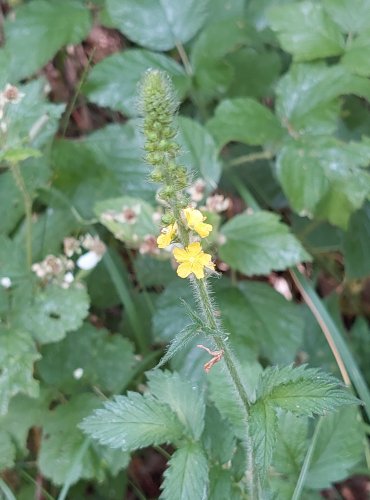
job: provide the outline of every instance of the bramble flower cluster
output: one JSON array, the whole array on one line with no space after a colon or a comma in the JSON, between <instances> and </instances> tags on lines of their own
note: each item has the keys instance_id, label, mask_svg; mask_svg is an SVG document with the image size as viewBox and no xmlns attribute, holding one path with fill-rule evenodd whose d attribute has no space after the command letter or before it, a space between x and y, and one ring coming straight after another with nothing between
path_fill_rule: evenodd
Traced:
<instances>
[{"instance_id":1,"label":"bramble flower cluster","mask_svg":"<svg viewBox=\"0 0 370 500\"><path fill-rule=\"evenodd\" d=\"M177 273L182 279L192 275L199 279L205 279L205 270L211 271L215 269L211 255L204 252L198 238L207 238L212 230L212 225L205 222L206 218L201 212L190 205L191 201L189 192L194 202L194 192L197 191L198 202L203 197L204 185L200 182L191 189L188 185L188 176L186 167L178 164L176 160L180 152L180 148L175 139L177 131L173 121L178 105L173 95L170 81L165 74L157 70L149 70L143 80L140 99L141 111L144 116L143 128L145 139L146 160L153 168L151 175L152 180L162 185L158 195L159 199L165 207L165 212L162 218L163 226L157 240L158 248L164 249L174 243L173 256L178 264Z\"/></svg>"}]
</instances>

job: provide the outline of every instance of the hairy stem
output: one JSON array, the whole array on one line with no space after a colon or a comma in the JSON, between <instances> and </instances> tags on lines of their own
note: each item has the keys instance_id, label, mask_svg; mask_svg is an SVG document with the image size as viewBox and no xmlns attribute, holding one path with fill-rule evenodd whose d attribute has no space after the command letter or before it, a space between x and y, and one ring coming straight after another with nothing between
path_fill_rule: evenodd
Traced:
<instances>
[{"instance_id":1,"label":"hairy stem","mask_svg":"<svg viewBox=\"0 0 370 500\"><path fill-rule=\"evenodd\" d=\"M32 199L28 192L22 175L18 163L12 163L11 168L12 173L16 184L21 193L22 194L25 212L25 236L26 252L27 264L30 269L32 265Z\"/></svg>"},{"instance_id":2,"label":"hairy stem","mask_svg":"<svg viewBox=\"0 0 370 500\"><path fill-rule=\"evenodd\" d=\"M238 363L228 344L227 340L225 340L224 335L220 329L208 290L205 281L201 279L194 279L194 285L196 288L198 297L200 298L200 304L207 326L215 332L214 341L218 350L223 351L223 357L229 375L235 390L239 398L245 414L246 431L248 474L247 475L249 491L252 499L260 499L258 474L255 470L253 451L249 430L249 416L250 402L238 372Z\"/></svg>"}]
</instances>

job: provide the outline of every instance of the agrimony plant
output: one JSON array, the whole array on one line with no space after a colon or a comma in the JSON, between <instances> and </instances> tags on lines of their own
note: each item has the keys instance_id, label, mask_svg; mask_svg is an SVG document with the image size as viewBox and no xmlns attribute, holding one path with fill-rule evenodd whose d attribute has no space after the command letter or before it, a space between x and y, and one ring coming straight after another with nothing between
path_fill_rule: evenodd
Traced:
<instances>
[{"instance_id":1,"label":"agrimony plant","mask_svg":"<svg viewBox=\"0 0 370 500\"><path fill-rule=\"evenodd\" d=\"M282 411L301 417L324 415L344 405L357 404L358 400L334 378L306 365L267 368L261 375L254 391L248 391L241 364L230 347L228 336L224 330L211 296L209 277L216 272L211 254L205 252L204 242L213 229L202 212L190 204L186 191L189 181L187 168L178 162L180 148L176 140L175 118L178 105L168 75L158 70L148 70L141 84L139 101L143 117L143 131L145 138L146 161L152 166L151 180L160 184L158 197L164 206L163 225L157 243L159 248L169 248L178 265L177 273L180 278L189 280L196 300L197 311L188 310L191 322L171 343L159 366L164 364L191 339L200 333L208 340L208 345L198 344L199 348L205 349L212 358L203 366L208 374L217 362L223 365L223 384L212 395L216 408L207 407L204 393L176 374L154 370L148 374L148 391L143 395L131 392L126 396L118 396L81 423L83 430L101 443L128 451L147 446L170 442L177 448L170 460L165 476L162 499L187 498L219 498L216 484L225 473L229 494L241 499L248 493L252 499L265 498L268 487L268 473L277 438L278 418ZM217 412L219 435L211 436L207 423L212 412ZM233 437L228 450L222 453L214 451L230 432L231 424Z\"/></svg>"}]
</instances>

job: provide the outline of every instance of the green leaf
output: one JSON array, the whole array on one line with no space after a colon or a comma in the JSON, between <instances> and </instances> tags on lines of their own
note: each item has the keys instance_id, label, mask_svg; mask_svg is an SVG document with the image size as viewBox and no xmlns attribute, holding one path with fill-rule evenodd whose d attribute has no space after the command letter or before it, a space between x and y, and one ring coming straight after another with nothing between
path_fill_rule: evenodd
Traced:
<instances>
[{"instance_id":1,"label":"green leaf","mask_svg":"<svg viewBox=\"0 0 370 500\"><path fill-rule=\"evenodd\" d=\"M313 455L307 478L306 486L310 488L319 489L328 488L334 483L340 482L351 475L351 470L363 459L365 437L361 421L357 409L347 408L343 408L338 412L325 418L322 423L318 440Z\"/></svg>"},{"instance_id":2,"label":"green leaf","mask_svg":"<svg viewBox=\"0 0 370 500\"><path fill-rule=\"evenodd\" d=\"M276 111L282 123L288 130L293 137L307 133L315 135L321 135L325 133L330 133L336 130L337 126L340 102L336 99L341 95L353 93L362 97L369 99L370 93L370 83L365 79L351 74L345 66L340 64L329 66L321 63L292 64L287 73L282 77L277 86L277 94Z\"/></svg>"},{"instance_id":3,"label":"green leaf","mask_svg":"<svg viewBox=\"0 0 370 500\"><path fill-rule=\"evenodd\" d=\"M293 55L295 60L304 61L338 55L343 52L344 44L344 40L339 28L333 21L325 11L322 5L304 0L303 2L272 7L268 13L268 17L272 29L277 32L277 35L283 49Z\"/></svg>"},{"instance_id":4,"label":"green leaf","mask_svg":"<svg viewBox=\"0 0 370 500\"><path fill-rule=\"evenodd\" d=\"M180 299L185 300L190 306L195 308L195 304L192 292L187 283L181 280L177 280L169 284L159 297L156 303L156 310L153 319L153 334L155 338L164 341L169 341L175 338L178 333L182 331L185 327L191 323L188 317L185 309Z\"/></svg>"},{"instance_id":5,"label":"green leaf","mask_svg":"<svg viewBox=\"0 0 370 500\"><path fill-rule=\"evenodd\" d=\"M2 470L13 467L15 459L16 454L16 450L14 444L11 439L11 438L7 432L0 431L0 446L1 450L0 461L0 471L4 471Z\"/></svg>"},{"instance_id":6,"label":"green leaf","mask_svg":"<svg viewBox=\"0 0 370 500\"><path fill-rule=\"evenodd\" d=\"M119 448L127 451L151 445L175 442L182 437L184 430L182 425L167 405L162 404L150 396L143 396L137 393L129 392L127 396L116 396L114 400L105 403L104 409L99 409L83 421L80 426L83 431L91 436L102 444L105 444L112 448Z\"/></svg>"},{"instance_id":7,"label":"green leaf","mask_svg":"<svg viewBox=\"0 0 370 500\"><path fill-rule=\"evenodd\" d=\"M21 330L13 329L5 329L3 326L0 331L0 344L2 347L0 351L0 364L1 368L0 375L0 415L4 415L7 411L9 403L12 397L19 393L27 394L31 397L37 397L39 393L39 389L37 381L33 377L33 368L34 362L40 358L34 342L29 334Z\"/></svg>"},{"instance_id":8,"label":"green leaf","mask_svg":"<svg viewBox=\"0 0 370 500\"><path fill-rule=\"evenodd\" d=\"M242 498L244 498L245 492L241 490L240 486L236 484L235 479L234 479L230 470L222 468L217 465L215 465L210 468L209 475L210 484L209 489L209 500L239 500Z\"/></svg>"},{"instance_id":9,"label":"green leaf","mask_svg":"<svg viewBox=\"0 0 370 500\"><path fill-rule=\"evenodd\" d=\"M156 186L147 181L149 170L143 159L143 140L142 135L136 122L129 122L124 125L109 125L78 141L65 140L57 140L53 146L52 156L56 179L54 185L70 198L74 206L86 217L92 217L94 204L98 201L124 195L145 200L154 200Z\"/></svg>"},{"instance_id":10,"label":"green leaf","mask_svg":"<svg viewBox=\"0 0 370 500\"><path fill-rule=\"evenodd\" d=\"M242 214L233 218L222 227L221 232L226 241L219 247L220 258L231 266L247 275L254 275L267 274L272 270L283 270L303 260L311 260L310 257L300 244L290 232L288 227L279 221L279 217L272 213L261 211L250 215Z\"/></svg>"},{"instance_id":11,"label":"green leaf","mask_svg":"<svg viewBox=\"0 0 370 500\"><path fill-rule=\"evenodd\" d=\"M367 77L370 76L370 62L368 56L370 48L370 28L368 28L368 31L361 34L353 40L347 49L341 60L341 62L346 69L350 72L356 73L356 74ZM363 16L362 19L366 19Z\"/></svg>"},{"instance_id":12,"label":"green leaf","mask_svg":"<svg viewBox=\"0 0 370 500\"><path fill-rule=\"evenodd\" d=\"M227 288L217 293L217 299L221 307L223 326L231 335L246 339L247 343L253 346L257 343L263 355L275 363L286 363L293 360L302 340L303 322L299 309L292 303L287 301L282 295L266 284L255 282L240 282L237 288Z\"/></svg>"},{"instance_id":13,"label":"green leaf","mask_svg":"<svg viewBox=\"0 0 370 500\"><path fill-rule=\"evenodd\" d=\"M294 415L290 413L280 413L278 422L276 446L273 458L273 466L281 473L288 476L293 481L297 481L306 452L307 446L308 419L302 418L298 418Z\"/></svg>"},{"instance_id":14,"label":"green leaf","mask_svg":"<svg viewBox=\"0 0 370 500\"><path fill-rule=\"evenodd\" d=\"M348 230L344 235L343 247L345 260L346 275L351 279L361 278L370 275L370 260L368 254L368 250L370 246L370 204L367 202L363 208L352 215L349 222Z\"/></svg>"},{"instance_id":15,"label":"green leaf","mask_svg":"<svg viewBox=\"0 0 370 500\"><path fill-rule=\"evenodd\" d=\"M189 168L192 173L201 177L206 181L208 191L212 191L217 187L221 172L221 164L218 158L218 152L215 141L207 129L197 122L189 118L183 117L179 117L178 121L179 131L179 142L182 147L181 161Z\"/></svg>"},{"instance_id":16,"label":"green leaf","mask_svg":"<svg viewBox=\"0 0 370 500\"><path fill-rule=\"evenodd\" d=\"M265 106L250 98L235 98L222 101L215 111L215 116L208 121L207 127L214 136L220 150L227 143L231 141L236 141L252 145L272 145L281 140L283 135L283 131L278 121L273 113Z\"/></svg>"},{"instance_id":17,"label":"green leaf","mask_svg":"<svg viewBox=\"0 0 370 500\"><path fill-rule=\"evenodd\" d=\"M157 398L163 403L167 404L176 415L180 421L195 440L198 440L203 431L204 425L204 417L205 411L204 396L201 390L197 385L182 378L176 373L164 372L160 370L156 370L147 373L149 391L153 396Z\"/></svg>"},{"instance_id":18,"label":"green leaf","mask_svg":"<svg viewBox=\"0 0 370 500\"><path fill-rule=\"evenodd\" d=\"M32 148L39 148L49 143L53 138L59 126L59 120L65 108L65 104L54 104L47 100L45 93L45 88L47 81L43 78L39 78L19 87L19 91L24 95L19 101L9 105L6 111L8 126L4 148L18 148L28 146Z\"/></svg>"},{"instance_id":19,"label":"green leaf","mask_svg":"<svg viewBox=\"0 0 370 500\"><path fill-rule=\"evenodd\" d=\"M41 151L31 148L23 147L25 148L18 148L6 150L0 154L0 160L4 160L5 162L14 163L18 163L25 160L29 158L37 158L42 156Z\"/></svg>"},{"instance_id":20,"label":"green leaf","mask_svg":"<svg viewBox=\"0 0 370 500\"><path fill-rule=\"evenodd\" d=\"M10 70L11 80L20 80L31 75L50 60L62 46L69 44L76 44L82 41L87 35L91 25L89 10L80 2L73 0L65 0L61 3L57 1L35 0L17 8L13 16L8 16L4 25L6 42L5 49L11 55Z\"/></svg>"},{"instance_id":21,"label":"green leaf","mask_svg":"<svg viewBox=\"0 0 370 500\"><path fill-rule=\"evenodd\" d=\"M175 280L177 275L171 265L170 260L160 260L147 255L143 255L139 254L134 261L135 274L141 286L147 287L168 285L170 283Z\"/></svg>"},{"instance_id":22,"label":"green leaf","mask_svg":"<svg viewBox=\"0 0 370 500\"><path fill-rule=\"evenodd\" d=\"M362 167L367 166L370 161L370 150L368 142L356 143L343 143L332 137L323 137L292 142L283 148L277 160L277 175L288 198L294 209L302 215L308 215L326 219L333 224L346 229L351 213L361 206L370 192L370 175Z\"/></svg>"},{"instance_id":23,"label":"green leaf","mask_svg":"<svg viewBox=\"0 0 370 500\"><path fill-rule=\"evenodd\" d=\"M148 235L157 235L159 231L159 227L153 220L154 210L151 205L139 199L126 196L118 198L108 199L98 202L95 206L95 212L101 223L109 229L114 235L118 239L124 242L130 247L137 248L143 243Z\"/></svg>"},{"instance_id":24,"label":"green leaf","mask_svg":"<svg viewBox=\"0 0 370 500\"><path fill-rule=\"evenodd\" d=\"M208 466L207 459L201 447L196 443L186 443L173 454L169 462L169 467L164 474L164 481L162 485L163 490L160 499L163 500L202 500L207 498L208 484Z\"/></svg>"},{"instance_id":25,"label":"green leaf","mask_svg":"<svg viewBox=\"0 0 370 500\"><path fill-rule=\"evenodd\" d=\"M44 476L50 479L57 485L61 485L67 481L71 484L81 479L96 479L101 482L105 476L105 471L108 467L107 454L109 450L102 451L96 447L86 445L86 437L77 426L79 422L99 405L99 399L90 394L83 394L71 399L67 404L61 404L44 416L44 422L42 439L38 462L39 469ZM120 463L126 465L129 459L128 454L124 454L124 462L121 455L115 458ZM80 452L84 447L85 453Z\"/></svg>"},{"instance_id":26,"label":"green leaf","mask_svg":"<svg viewBox=\"0 0 370 500\"><path fill-rule=\"evenodd\" d=\"M173 339L170 343L165 353L158 364L157 363L157 368L161 367L175 356L178 352L182 350L194 339L199 335L199 331L191 325L180 331Z\"/></svg>"},{"instance_id":27,"label":"green leaf","mask_svg":"<svg viewBox=\"0 0 370 500\"><path fill-rule=\"evenodd\" d=\"M275 410L271 405L267 404L260 400L250 407L250 418L249 422L250 428L250 434L254 451L254 459L259 471L261 478L264 478L271 462L277 435L277 419Z\"/></svg>"},{"instance_id":28,"label":"green leaf","mask_svg":"<svg viewBox=\"0 0 370 500\"><path fill-rule=\"evenodd\" d=\"M45 343L56 342L64 338L67 332L74 330L80 327L88 312L89 306L89 299L83 284L79 283L66 289L56 284L49 284L44 289L37 292L28 306L24 306L21 311L16 310L13 323L31 333L36 340L41 343Z\"/></svg>"},{"instance_id":29,"label":"green leaf","mask_svg":"<svg viewBox=\"0 0 370 500\"><path fill-rule=\"evenodd\" d=\"M83 88L85 94L91 102L103 107L108 107L124 113L130 116L137 116L138 112L137 94L137 86L143 75L148 68L159 69L165 71L169 74L180 99L185 95L189 86L189 82L182 67L174 60L164 55L151 52L146 50L132 49L121 53L117 53L104 59L95 66L91 71L86 83Z\"/></svg>"},{"instance_id":30,"label":"green leaf","mask_svg":"<svg viewBox=\"0 0 370 500\"><path fill-rule=\"evenodd\" d=\"M256 38L255 30L239 16L237 18L225 19L219 22L209 24L199 35L192 46L190 58L194 73L195 82L197 87L204 98L209 99L215 96L224 95L235 75L235 69L226 61L226 56L239 48L247 44L255 44Z\"/></svg>"},{"instance_id":31,"label":"green leaf","mask_svg":"<svg viewBox=\"0 0 370 500\"><path fill-rule=\"evenodd\" d=\"M236 444L235 438L228 422L222 418L218 410L213 406L207 406L205 417L205 428L202 437L202 442L205 449L211 460L216 462L221 465L223 465L230 461L234 453Z\"/></svg>"},{"instance_id":32,"label":"green leaf","mask_svg":"<svg viewBox=\"0 0 370 500\"><path fill-rule=\"evenodd\" d=\"M358 33L366 29L370 28L370 6L367 0L324 0L323 3L325 9L333 20L340 26L345 33Z\"/></svg>"},{"instance_id":33,"label":"green leaf","mask_svg":"<svg viewBox=\"0 0 370 500\"><path fill-rule=\"evenodd\" d=\"M42 359L38 364L38 371L41 377L47 384L58 387L64 391L73 390L81 390L81 387L87 384L98 387L103 391L118 393L123 390L131 378L133 370L137 362L134 357L132 345L128 340L117 334L113 335L104 329L98 329L87 323L77 331L69 333L61 342L45 346L42 351ZM82 371L81 376L76 378L76 370Z\"/></svg>"},{"instance_id":34,"label":"green leaf","mask_svg":"<svg viewBox=\"0 0 370 500\"><path fill-rule=\"evenodd\" d=\"M259 396L270 404L300 416L324 415L328 412L335 411L339 406L358 404L359 400L352 395L347 388L341 385L339 381L333 377L313 368L307 368L304 364L296 368L288 366L282 368L272 367L267 368L261 377L258 392Z\"/></svg>"},{"instance_id":35,"label":"green leaf","mask_svg":"<svg viewBox=\"0 0 370 500\"><path fill-rule=\"evenodd\" d=\"M148 0L142 0L138 2L134 0L128 0L124 2L117 0L107 0L107 10L116 27L132 41L152 50L165 51L172 49L179 43L185 43L192 39L204 24L208 14L209 0L185 0L175 5L171 0L164 0L160 2Z\"/></svg>"}]
</instances>

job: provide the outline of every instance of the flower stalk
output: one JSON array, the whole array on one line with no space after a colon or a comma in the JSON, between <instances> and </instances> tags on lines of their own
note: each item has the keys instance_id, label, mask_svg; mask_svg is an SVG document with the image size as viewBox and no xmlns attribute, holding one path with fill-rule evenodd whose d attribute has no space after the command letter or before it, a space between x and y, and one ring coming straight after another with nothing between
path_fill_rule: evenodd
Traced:
<instances>
[{"instance_id":1,"label":"flower stalk","mask_svg":"<svg viewBox=\"0 0 370 500\"><path fill-rule=\"evenodd\" d=\"M207 275L215 271L211 255L204 252L202 248L202 238L206 238L212 230L212 225L205 223L206 219L201 212L190 205L190 200L186 192L189 182L187 169L176 161L181 150L175 139L177 132L174 122L174 117L177 111L178 105L173 92L171 82L166 74L157 70L149 70L144 76L141 86L139 103L144 120L143 129L145 139L146 161L152 166L151 180L161 185L158 196L165 208L165 212L162 218L163 228L157 240L159 248L172 248L173 256L178 263L177 274L182 278L190 278L195 293L205 330L217 350L211 350L203 346L198 346L204 349L213 357L205 366L207 373L213 365L223 359L236 396L243 410L245 416L248 469L246 476L251 498L260 499L257 475L255 469L251 439L249 433L249 415L250 401L239 374L238 363L228 344L227 337L218 318L211 299L207 282Z\"/></svg>"}]
</instances>

